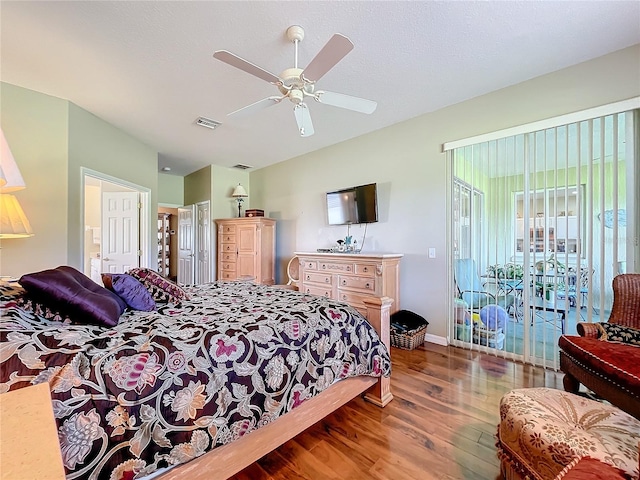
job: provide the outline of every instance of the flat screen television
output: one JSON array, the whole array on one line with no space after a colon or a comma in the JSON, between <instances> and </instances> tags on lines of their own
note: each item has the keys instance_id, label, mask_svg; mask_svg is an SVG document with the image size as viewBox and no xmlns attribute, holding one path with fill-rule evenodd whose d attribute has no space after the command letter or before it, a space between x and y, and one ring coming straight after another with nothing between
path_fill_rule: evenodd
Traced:
<instances>
[{"instance_id":1,"label":"flat screen television","mask_svg":"<svg viewBox=\"0 0 640 480\"><path fill-rule=\"evenodd\" d=\"M377 208L377 188L375 183L373 183L326 193L328 221L329 225L340 225L364 223L372 223L378 221Z\"/></svg>"}]
</instances>

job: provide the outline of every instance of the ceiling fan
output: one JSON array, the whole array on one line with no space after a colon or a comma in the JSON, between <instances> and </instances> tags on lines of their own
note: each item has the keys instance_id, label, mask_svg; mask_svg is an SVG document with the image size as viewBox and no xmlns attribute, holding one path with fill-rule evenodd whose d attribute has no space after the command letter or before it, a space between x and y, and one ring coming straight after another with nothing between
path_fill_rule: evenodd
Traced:
<instances>
[{"instance_id":1,"label":"ceiling fan","mask_svg":"<svg viewBox=\"0 0 640 480\"><path fill-rule=\"evenodd\" d=\"M230 116L244 116L278 103L287 98L294 104L294 114L300 135L306 137L313 135L314 130L309 110L305 100L310 98L320 103L368 114L373 113L377 106L376 102L348 95L320 90L316 90L316 82L332 68L353 49L354 45L346 36L335 33L304 70L298 67L298 44L304 37L304 29L297 25L289 27L286 32L287 38L294 43L294 66L283 71L280 75L276 75L226 50L219 50L214 53L214 58L262 79L274 85L279 89L280 95L270 96L228 114Z\"/></svg>"}]
</instances>

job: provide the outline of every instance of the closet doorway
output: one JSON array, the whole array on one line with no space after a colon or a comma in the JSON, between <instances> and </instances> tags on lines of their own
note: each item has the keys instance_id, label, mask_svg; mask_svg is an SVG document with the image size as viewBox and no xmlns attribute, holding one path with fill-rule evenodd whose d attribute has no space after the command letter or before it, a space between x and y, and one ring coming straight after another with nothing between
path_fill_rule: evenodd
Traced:
<instances>
[{"instance_id":1,"label":"closet doorway","mask_svg":"<svg viewBox=\"0 0 640 480\"><path fill-rule=\"evenodd\" d=\"M211 248L211 232L210 201L204 201L178 208L178 273L178 284L203 284L212 281L212 265L210 252Z\"/></svg>"}]
</instances>

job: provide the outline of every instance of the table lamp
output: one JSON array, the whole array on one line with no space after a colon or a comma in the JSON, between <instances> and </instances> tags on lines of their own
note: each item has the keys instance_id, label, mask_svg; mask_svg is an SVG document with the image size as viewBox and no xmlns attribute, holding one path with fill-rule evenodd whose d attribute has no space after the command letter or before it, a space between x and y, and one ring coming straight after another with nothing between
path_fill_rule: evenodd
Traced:
<instances>
[{"instance_id":1,"label":"table lamp","mask_svg":"<svg viewBox=\"0 0 640 480\"><path fill-rule=\"evenodd\" d=\"M246 191L242 185L238 184L235 188L232 194L232 198L233 197L237 200L238 204L238 218L242 217L241 216L241 205L244 200L244 198L248 197L248 195Z\"/></svg>"}]
</instances>

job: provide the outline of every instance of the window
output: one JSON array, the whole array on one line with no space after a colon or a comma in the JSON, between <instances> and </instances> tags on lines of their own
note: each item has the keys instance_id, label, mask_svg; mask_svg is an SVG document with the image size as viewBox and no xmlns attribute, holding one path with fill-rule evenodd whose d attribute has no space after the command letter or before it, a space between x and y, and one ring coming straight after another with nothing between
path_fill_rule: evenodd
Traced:
<instances>
[{"instance_id":1,"label":"window","mask_svg":"<svg viewBox=\"0 0 640 480\"><path fill-rule=\"evenodd\" d=\"M516 253L523 253L528 243L530 252L552 252L574 254L578 253L578 244L584 237L583 232L579 232L579 224L584 231L585 222L578 220L584 209L584 187L571 186L565 187L550 188L529 193L529 203L524 202L524 192L516 192L514 196L515 201L516 229ZM585 246L581 245L580 250L584 256ZM525 241L528 235L529 242Z\"/></svg>"},{"instance_id":2,"label":"window","mask_svg":"<svg viewBox=\"0 0 640 480\"><path fill-rule=\"evenodd\" d=\"M456 179L454 185L454 243L453 241L454 258L458 259L467 258L477 258L481 250L481 245L482 237L480 232L482 215L483 201L483 193L459 179Z\"/></svg>"}]
</instances>

